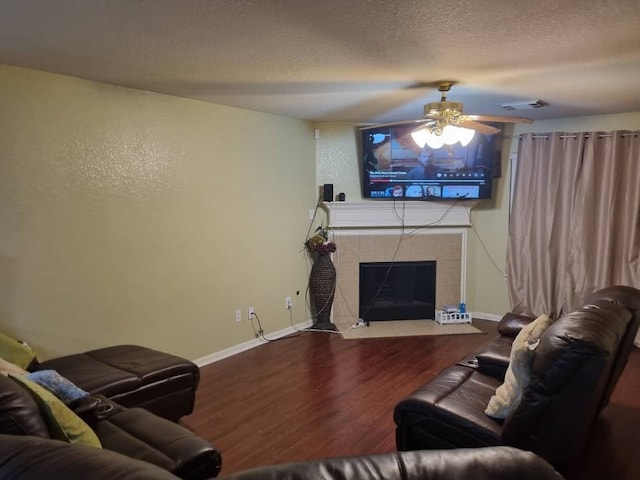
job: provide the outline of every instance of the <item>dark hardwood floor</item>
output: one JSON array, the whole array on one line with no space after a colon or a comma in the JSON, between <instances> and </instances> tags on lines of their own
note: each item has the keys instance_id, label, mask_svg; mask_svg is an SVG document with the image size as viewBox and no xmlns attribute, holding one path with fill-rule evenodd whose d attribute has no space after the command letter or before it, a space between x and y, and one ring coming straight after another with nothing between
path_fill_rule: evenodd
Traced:
<instances>
[{"instance_id":1,"label":"dark hardwood floor","mask_svg":"<svg viewBox=\"0 0 640 480\"><path fill-rule=\"evenodd\" d=\"M216 445L223 457L222 473L226 474L255 466L331 457L395 451L393 408L398 401L425 383L442 369L475 350L496 334L494 322L474 320L474 324L486 334L354 340L343 340L340 335L322 332L306 333L279 340L204 367L194 413L182 420L183 424ZM640 479L640 350L635 348L609 405L594 429L592 437L575 469L567 476L571 480L590 480L594 479L625 480Z\"/></svg>"}]
</instances>

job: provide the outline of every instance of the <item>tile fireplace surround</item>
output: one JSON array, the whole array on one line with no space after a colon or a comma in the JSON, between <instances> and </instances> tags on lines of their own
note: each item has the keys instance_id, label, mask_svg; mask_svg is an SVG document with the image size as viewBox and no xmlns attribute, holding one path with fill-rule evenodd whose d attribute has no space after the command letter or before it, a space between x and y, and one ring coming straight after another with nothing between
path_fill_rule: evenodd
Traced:
<instances>
[{"instance_id":1,"label":"tile fireplace surround","mask_svg":"<svg viewBox=\"0 0 640 480\"><path fill-rule=\"evenodd\" d=\"M373 201L356 203L330 202L322 204L328 215L328 224L338 249L333 257L337 273L337 282L332 315L332 321L341 331L358 322L359 302L359 264L365 262L414 261L436 261L436 309L445 304L457 304L465 298L466 228L470 226L469 213L475 202L451 203L418 201L414 202Z\"/></svg>"}]
</instances>

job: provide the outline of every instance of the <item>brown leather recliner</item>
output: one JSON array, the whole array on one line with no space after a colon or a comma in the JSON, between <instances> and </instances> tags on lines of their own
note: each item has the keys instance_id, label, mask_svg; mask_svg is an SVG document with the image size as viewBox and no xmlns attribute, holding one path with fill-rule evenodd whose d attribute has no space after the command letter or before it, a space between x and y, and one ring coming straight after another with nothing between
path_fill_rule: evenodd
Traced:
<instances>
[{"instance_id":1,"label":"brown leather recliner","mask_svg":"<svg viewBox=\"0 0 640 480\"><path fill-rule=\"evenodd\" d=\"M221 469L221 456L218 450L208 442L180 425L141 408L127 409L102 396L85 396L69 404L97 436L103 448L85 447L85 455L92 458L102 451L111 451L150 463L181 478L196 479L214 478ZM13 448L17 445L30 445L32 441L39 445L49 445L44 440L52 441L57 447L40 451L36 448L31 452L22 454L25 463L10 472L30 471L34 468L42 473L42 478L53 478L52 470L57 462L64 464L65 450L60 446L75 447L80 446L51 440L57 431L49 416L50 411L45 415L34 398L13 379L0 374L0 450ZM35 478L28 475L15 477L8 474L6 468L10 459L0 453L0 478ZM65 478L96 478L93 474L82 477L70 475ZM48 451L52 463L48 464L45 456ZM80 427L72 426L75 431Z\"/></svg>"},{"instance_id":2,"label":"brown leather recliner","mask_svg":"<svg viewBox=\"0 0 640 480\"><path fill-rule=\"evenodd\" d=\"M104 480L175 480L179 478L170 472L148 462L137 460L112 451L82 445L70 444L55 440L33 436L17 436L0 434L0 480L58 480L81 479Z\"/></svg>"},{"instance_id":3,"label":"brown leather recliner","mask_svg":"<svg viewBox=\"0 0 640 480\"><path fill-rule=\"evenodd\" d=\"M469 363L476 362L470 366L476 366L480 372L481 372L503 381L509 364L511 349L514 339L523 327L533 321L533 317L507 312L498 324L497 329L499 335L484 345L481 349L465 360Z\"/></svg>"},{"instance_id":4,"label":"brown leather recliner","mask_svg":"<svg viewBox=\"0 0 640 480\"><path fill-rule=\"evenodd\" d=\"M507 445L533 451L561 470L565 470L584 442L594 421L607 402L628 357L639 323L640 290L618 286L601 290L592 294L582 307L556 320L542 335L531 361L532 378L518 406L504 421L491 418L484 413L490 399L504 379L511 336L491 341L486 355L478 351L474 361L465 360L444 370L418 390L397 404L394 411L397 447L401 450L412 450ZM526 324L530 319L509 315L504 318L499 330L518 330L517 324Z\"/></svg>"},{"instance_id":5,"label":"brown leather recliner","mask_svg":"<svg viewBox=\"0 0 640 480\"><path fill-rule=\"evenodd\" d=\"M562 476L545 461L531 453L507 447L438 451L403 452L353 457L334 458L307 462L258 467L221 477L222 480L342 480L346 479L373 480L482 480L562 480ZM66 480L72 478L90 478L94 480L113 479L126 480L177 479L174 475L151 464L119 455L113 452L32 437L12 438L0 434L0 480Z\"/></svg>"},{"instance_id":6,"label":"brown leather recliner","mask_svg":"<svg viewBox=\"0 0 640 480\"><path fill-rule=\"evenodd\" d=\"M508 447L430 451L398 452L364 456L324 459L315 461L259 467L221 477L222 480L261 480L265 479L300 480L343 480L347 479L370 480L547 480L561 480L562 476L546 462L532 453Z\"/></svg>"},{"instance_id":7,"label":"brown leather recliner","mask_svg":"<svg viewBox=\"0 0 640 480\"><path fill-rule=\"evenodd\" d=\"M141 407L170 420L175 421L193 412L196 392L200 378L198 366L189 360L160 351L137 345L117 345L33 363L29 368L30 371L52 369L84 390L92 394L102 395L126 407Z\"/></svg>"},{"instance_id":8,"label":"brown leather recliner","mask_svg":"<svg viewBox=\"0 0 640 480\"><path fill-rule=\"evenodd\" d=\"M640 323L640 296L635 288L624 286L614 286L596 291L587 298L584 303L586 305L592 305L596 307L604 306L608 303L613 303L621 306L627 309L631 312L634 319L632 324L630 324L622 340L613 365L611 374L601 401L600 410L602 410L609 402L611 395L620 376L627 363L630 351L634 346L634 341L638 331Z\"/></svg>"}]
</instances>

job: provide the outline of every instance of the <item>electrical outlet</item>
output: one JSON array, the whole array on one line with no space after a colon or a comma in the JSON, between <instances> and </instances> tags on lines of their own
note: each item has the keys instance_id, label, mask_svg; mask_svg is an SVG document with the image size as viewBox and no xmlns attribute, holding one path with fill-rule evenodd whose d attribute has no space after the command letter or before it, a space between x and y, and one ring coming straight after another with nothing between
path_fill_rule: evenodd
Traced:
<instances>
[{"instance_id":1,"label":"electrical outlet","mask_svg":"<svg viewBox=\"0 0 640 480\"><path fill-rule=\"evenodd\" d=\"M251 321L255 313L255 311L254 307L249 307L248 310L248 319Z\"/></svg>"},{"instance_id":2,"label":"electrical outlet","mask_svg":"<svg viewBox=\"0 0 640 480\"><path fill-rule=\"evenodd\" d=\"M292 309L292 298L290 297L286 297L285 300L285 308L289 310L290 309Z\"/></svg>"},{"instance_id":3,"label":"electrical outlet","mask_svg":"<svg viewBox=\"0 0 640 480\"><path fill-rule=\"evenodd\" d=\"M235 322L241 322L242 318L242 313L239 309L235 311Z\"/></svg>"}]
</instances>

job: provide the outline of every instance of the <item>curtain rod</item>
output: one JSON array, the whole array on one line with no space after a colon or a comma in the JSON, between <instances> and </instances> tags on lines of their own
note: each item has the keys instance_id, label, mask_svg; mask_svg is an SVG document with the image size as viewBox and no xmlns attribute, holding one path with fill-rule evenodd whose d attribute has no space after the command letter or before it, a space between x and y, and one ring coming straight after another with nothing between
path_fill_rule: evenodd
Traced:
<instances>
[{"instance_id":1,"label":"curtain rod","mask_svg":"<svg viewBox=\"0 0 640 480\"><path fill-rule=\"evenodd\" d=\"M544 134L533 134L532 137L534 139L548 139L549 136ZM633 133L620 133L620 136L624 137L631 136L638 136L638 131ZM578 138L579 135L560 135L559 138ZM603 138L614 137L610 134L599 134L597 138ZM584 134L585 138L589 138L589 134ZM522 134L517 137L520 139L522 138Z\"/></svg>"}]
</instances>

